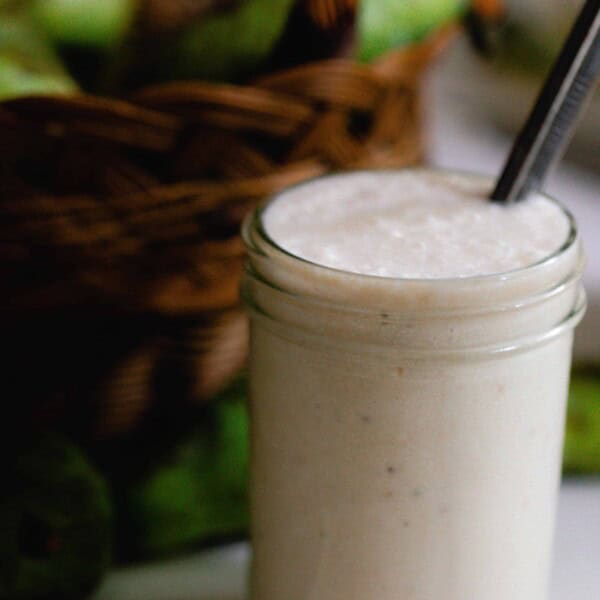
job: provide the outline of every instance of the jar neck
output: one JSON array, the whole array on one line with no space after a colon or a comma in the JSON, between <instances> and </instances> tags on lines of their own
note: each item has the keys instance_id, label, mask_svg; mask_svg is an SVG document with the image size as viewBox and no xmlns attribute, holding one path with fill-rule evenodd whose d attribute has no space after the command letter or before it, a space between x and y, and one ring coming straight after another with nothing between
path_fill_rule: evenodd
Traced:
<instances>
[{"instance_id":1,"label":"jar neck","mask_svg":"<svg viewBox=\"0 0 600 600\"><path fill-rule=\"evenodd\" d=\"M586 299L579 278L573 277L544 296L523 304L467 312L434 310L409 311L360 309L295 295L273 287L249 267L244 274L241 291L245 303L253 318L283 337L306 340L311 337L322 344L362 352L368 347L388 349L395 346L413 354L441 355L473 353L498 353L518 350L545 342L574 328L585 313Z\"/></svg>"}]
</instances>

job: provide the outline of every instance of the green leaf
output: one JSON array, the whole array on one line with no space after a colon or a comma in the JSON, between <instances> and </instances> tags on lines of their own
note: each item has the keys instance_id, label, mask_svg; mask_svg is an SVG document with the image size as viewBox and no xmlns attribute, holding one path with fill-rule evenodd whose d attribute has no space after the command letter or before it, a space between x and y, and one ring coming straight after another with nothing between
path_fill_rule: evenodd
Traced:
<instances>
[{"instance_id":1,"label":"green leaf","mask_svg":"<svg viewBox=\"0 0 600 600\"><path fill-rule=\"evenodd\" d=\"M66 72L54 51L39 32L24 18L4 16L0 21L0 100L33 94L47 94L72 93L77 90L77 86L73 80Z\"/></svg>"},{"instance_id":2,"label":"green leaf","mask_svg":"<svg viewBox=\"0 0 600 600\"><path fill-rule=\"evenodd\" d=\"M228 493L245 495L248 478L249 460L249 443L248 420L246 401L247 382L245 377L239 377L215 402L218 423L216 468L220 482Z\"/></svg>"},{"instance_id":3,"label":"green leaf","mask_svg":"<svg viewBox=\"0 0 600 600\"><path fill-rule=\"evenodd\" d=\"M13 496L0 504L0 524L5 533L0 540L3 546L2 558L11 562L14 566L9 578L1 571L0 598L14 600L44 598L75 598L84 596L107 569L111 560L112 532L112 504L104 479L78 448L59 435L48 432L26 442L17 449L14 464L14 478L8 494ZM31 532L22 538L23 531ZM7 528L7 516L11 526Z\"/></svg>"},{"instance_id":4,"label":"green leaf","mask_svg":"<svg viewBox=\"0 0 600 600\"><path fill-rule=\"evenodd\" d=\"M124 494L126 499L127 513L126 517L138 551L147 556L165 556L191 544L226 536L238 535L246 531L248 526L247 488L248 474L248 420L246 412L246 382L241 376L211 402L203 421L194 432L181 441L156 469L134 482L125 484ZM214 426L209 429L205 426L209 423Z\"/></svg>"},{"instance_id":5,"label":"green leaf","mask_svg":"<svg viewBox=\"0 0 600 600\"><path fill-rule=\"evenodd\" d=\"M177 76L227 81L252 73L268 58L284 29L291 9L295 0L246 0L240 7L234 10L206 18L183 35L178 48L175 69Z\"/></svg>"},{"instance_id":6,"label":"green leaf","mask_svg":"<svg viewBox=\"0 0 600 600\"><path fill-rule=\"evenodd\" d=\"M182 443L164 463L147 477L131 486L128 492L129 513L128 518L132 520L133 530L138 539L136 544L143 553L156 556L178 549L210 533L211 524L210 517L212 489L211 466L212 459L209 440L197 437Z\"/></svg>"},{"instance_id":7,"label":"green leaf","mask_svg":"<svg viewBox=\"0 0 600 600\"><path fill-rule=\"evenodd\" d=\"M121 41L131 24L138 0L34 0L30 12L32 19L49 37L54 43L67 44L104 48L111 48Z\"/></svg>"},{"instance_id":8,"label":"green leaf","mask_svg":"<svg viewBox=\"0 0 600 600\"><path fill-rule=\"evenodd\" d=\"M369 61L374 59L393 48L421 40L437 28L459 17L469 4L468 0L361 0L359 7L358 38L358 55L361 60Z\"/></svg>"},{"instance_id":9,"label":"green leaf","mask_svg":"<svg viewBox=\"0 0 600 600\"><path fill-rule=\"evenodd\" d=\"M564 455L564 467L567 472L592 473L600 473L600 368L577 371L573 372L570 389Z\"/></svg>"}]
</instances>

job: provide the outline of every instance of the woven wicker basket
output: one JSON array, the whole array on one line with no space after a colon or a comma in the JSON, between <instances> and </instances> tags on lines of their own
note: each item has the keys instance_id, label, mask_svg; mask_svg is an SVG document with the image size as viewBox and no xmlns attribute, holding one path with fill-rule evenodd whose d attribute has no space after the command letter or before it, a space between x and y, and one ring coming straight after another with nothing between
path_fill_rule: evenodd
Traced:
<instances>
[{"instance_id":1,"label":"woven wicker basket","mask_svg":"<svg viewBox=\"0 0 600 600\"><path fill-rule=\"evenodd\" d=\"M11 392L27 420L58 423L90 439L125 434L146 419L201 402L213 395L245 362L246 324L238 305L238 280L243 258L238 231L242 217L257 202L285 186L316 175L347 168L400 166L418 163L423 157L419 101L423 71L450 36L447 30L424 43L390 54L371 66L347 60L329 60L274 73L245 87L202 83L173 83L145 89L124 101L87 96L22 98L0 104L0 260L4 293L1 317L12 352L7 367L12 376Z\"/></svg>"}]
</instances>

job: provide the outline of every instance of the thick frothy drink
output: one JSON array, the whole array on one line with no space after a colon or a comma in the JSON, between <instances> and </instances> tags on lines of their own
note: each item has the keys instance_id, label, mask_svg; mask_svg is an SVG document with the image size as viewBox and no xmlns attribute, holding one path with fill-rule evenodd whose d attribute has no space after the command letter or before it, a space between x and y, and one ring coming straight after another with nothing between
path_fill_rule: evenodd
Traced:
<instances>
[{"instance_id":1,"label":"thick frothy drink","mask_svg":"<svg viewBox=\"0 0 600 600\"><path fill-rule=\"evenodd\" d=\"M534 264L558 250L569 235L570 223L559 206L541 195L509 208L483 200L490 186L482 180L441 173L407 172L401 173L361 173L325 179L290 190L270 206L263 218L266 232L276 243L297 256L324 266L355 273L397 278L452 278L502 273Z\"/></svg>"},{"instance_id":2,"label":"thick frothy drink","mask_svg":"<svg viewBox=\"0 0 600 600\"><path fill-rule=\"evenodd\" d=\"M573 328L586 304L579 280L583 254L570 217L555 203L541 195L509 208L485 201L491 183L480 178L433 171L350 173L313 181L284 192L247 221L244 233L250 257L242 292L252 314L250 385L252 430L252 529L254 553L251 581L251 600L545 600L559 472Z\"/></svg>"}]
</instances>

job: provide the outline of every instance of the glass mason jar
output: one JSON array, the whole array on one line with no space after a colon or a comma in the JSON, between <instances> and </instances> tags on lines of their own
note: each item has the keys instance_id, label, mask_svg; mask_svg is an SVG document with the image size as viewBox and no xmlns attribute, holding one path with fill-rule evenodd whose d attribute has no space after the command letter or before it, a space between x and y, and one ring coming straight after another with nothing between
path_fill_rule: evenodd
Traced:
<instances>
[{"instance_id":1,"label":"glass mason jar","mask_svg":"<svg viewBox=\"0 0 600 600\"><path fill-rule=\"evenodd\" d=\"M534 265L502 274L450 279L398 279L354 274L314 264L288 253L269 238L262 224L263 207L249 216L242 231L249 255L241 293L251 315L250 383L251 445L252 600L541 600L546 598L560 469L573 330L585 311L585 295L580 282L584 258L573 218L564 212L571 225L569 237L558 251Z\"/></svg>"}]
</instances>

